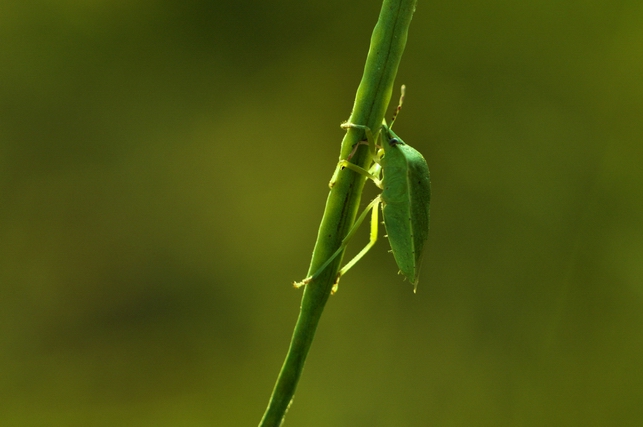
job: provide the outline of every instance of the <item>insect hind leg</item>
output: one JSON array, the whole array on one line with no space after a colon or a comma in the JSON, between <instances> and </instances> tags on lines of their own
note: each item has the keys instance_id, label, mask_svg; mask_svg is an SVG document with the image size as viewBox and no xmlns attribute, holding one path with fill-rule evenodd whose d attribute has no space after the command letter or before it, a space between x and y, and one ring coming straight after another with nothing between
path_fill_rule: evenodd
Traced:
<instances>
[{"instance_id":1,"label":"insect hind leg","mask_svg":"<svg viewBox=\"0 0 643 427\"><path fill-rule=\"evenodd\" d=\"M379 215L379 207L381 200L379 195L372 201L371 201L357 219L337 250L333 253L315 273L300 282L295 282L294 286L298 288L303 286L309 283L320 275L336 257L340 255L356 232L370 210L371 210L371 230L369 243L350 261L342 268L338 271L332 292L336 292L341 276L344 274L367 253L377 240Z\"/></svg>"}]
</instances>

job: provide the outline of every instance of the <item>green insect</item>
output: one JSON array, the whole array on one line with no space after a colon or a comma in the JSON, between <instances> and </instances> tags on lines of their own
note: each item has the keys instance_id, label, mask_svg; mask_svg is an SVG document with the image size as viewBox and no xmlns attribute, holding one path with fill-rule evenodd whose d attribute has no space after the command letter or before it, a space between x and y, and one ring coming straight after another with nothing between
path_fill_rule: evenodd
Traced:
<instances>
[{"instance_id":1,"label":"green insect","mask_svg":"<svg viewBox=\"0 0 643 427\"><path fill-rule=\"evenodd\" d=\"M417 289L422 256L429 230L430 182L430 173L426 160L418 151L405 143L391 129L404 98L405 87L403 85L400 101L389 127L384 120L380 130L374 135L368 127L345 122L341 127L361 129L365 132L373 165L367 170L349 162L356 150L357 145L347 160L340 161L335 174L346 168L369 177L383 191L364 210L342 242L339 248L313 275L296 285L300 286L317 277L346 246L368 214L371 210L371 229L369 243L350 261L339 271L336 280L335 289L341 276L360 260L377 241L379 220L378 213L381 204L385 227L395 260L400 270ZM330 182L331 188L335 180L335 175ZM381 144L377 144L378 139L382 140Z\"/></svg>"}]
</instances>

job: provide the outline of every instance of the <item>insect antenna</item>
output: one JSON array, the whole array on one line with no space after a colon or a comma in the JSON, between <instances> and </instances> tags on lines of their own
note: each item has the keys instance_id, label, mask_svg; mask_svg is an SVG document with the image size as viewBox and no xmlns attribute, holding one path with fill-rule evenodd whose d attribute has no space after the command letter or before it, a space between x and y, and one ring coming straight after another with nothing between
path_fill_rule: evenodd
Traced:
<instances>
[{"instance_id":1,"label":"insect antenna","mask_svg":"<svg viewBox=\"0 0 643 427\"><path fill-rule=\"evenodd\" d=\"M401 85L401 93L398 105L394 113L390 123L389 128L393 128L392 127L396 119L398 114L401 110L405 95L405 91L406 89L405 85Z\"/></svg>"}]
</instances>

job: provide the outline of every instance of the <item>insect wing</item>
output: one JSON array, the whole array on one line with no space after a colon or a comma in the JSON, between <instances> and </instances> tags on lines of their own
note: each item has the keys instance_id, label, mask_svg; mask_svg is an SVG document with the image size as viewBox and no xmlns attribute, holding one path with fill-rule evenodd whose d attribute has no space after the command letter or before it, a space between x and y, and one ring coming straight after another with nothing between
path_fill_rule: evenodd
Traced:
<instances>
[{"instance_id":1,"label":"insect wing","mask_svg":"<svg viewBox=\"0 0 643 427\"><path fill-rule=\"evenodd\" d=\"M413 241L415 265L415 275L413 285L417 285L424 247L428 237L430 218L430 200L431 196L430 183L430 172L426 161L422 155L412 147L408 145L400 146L400 150L404 152L409 167L408 171L409 183L411 222Z\"/></svg>"},{"instance_id":2,"label":"insect wing","mask_svg":"<svg viewBox=\"0 0 643 427\"><path fill-rule=\"evenodd\" d=\"M391 136L390 140L394 144L385 144L385 155L382 162L384 171L382 200L384 222L394 257L402 273L417 287L423 250L428 237L429 223L430 188L430 176L428 166L424 158L418 151L402 142L397 136L387 129Z\"/></svg>"}]
</instances>

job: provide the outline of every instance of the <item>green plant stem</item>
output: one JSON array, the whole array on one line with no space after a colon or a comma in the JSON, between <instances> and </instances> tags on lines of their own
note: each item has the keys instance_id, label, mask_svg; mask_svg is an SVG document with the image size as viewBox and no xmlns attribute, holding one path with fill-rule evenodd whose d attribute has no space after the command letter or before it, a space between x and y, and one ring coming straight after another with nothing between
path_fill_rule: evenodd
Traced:
<instances>
[{"instance_id":1,"label":"green plant stem","mask_svg":"<svg viewBox=\"0 0 643 427\"><path fill-rule=\"evenodd\" d=\"M348 122L367 126L371 129L378 129L381 125L393 91L395 77L406 42L410 22L415 8L416 0L384 0L377 24L374 29L362 79L358 88L353 109ZM319 276L307 284L304 290L299 315L287 355L279 375L260 427L277 427L281 425L292 399L323 310L332 290L342 257L338 256ZM329 194L307 276L312 275L340 246L355 220L366 177L346 169L339 172L336 181ZM350 128L342 141L340 159L346 159L355 145L364 139L364 130ZM351 161L365 169L369 167L368 147L359 148Z\"/></svg>"}]
</instances>

